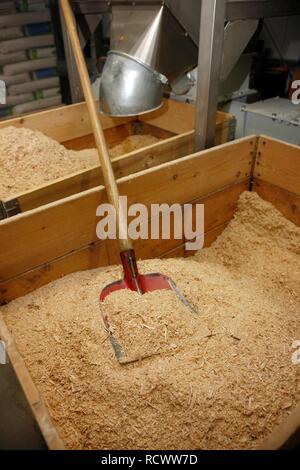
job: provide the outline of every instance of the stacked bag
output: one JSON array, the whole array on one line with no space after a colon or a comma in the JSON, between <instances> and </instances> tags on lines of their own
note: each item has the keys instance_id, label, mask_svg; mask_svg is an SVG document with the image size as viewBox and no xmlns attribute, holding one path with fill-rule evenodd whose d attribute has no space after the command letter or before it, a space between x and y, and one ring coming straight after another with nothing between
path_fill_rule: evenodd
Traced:
<instances>
[{"instance_id":1,"label":"stacked bag","mask_svg":"<svg viewBox=\"0 0 300 470\"><path fill-rule=\"evenodd\" d=\"M17 115L58 105L62 102L59 78L57 72L57 61L54 37L52 33L51 19L47 0L18 0L14 1L0 1L0 79L6 84L6 103L0 106L0 119L13 115Z\"/></svg>"}]
</instances>

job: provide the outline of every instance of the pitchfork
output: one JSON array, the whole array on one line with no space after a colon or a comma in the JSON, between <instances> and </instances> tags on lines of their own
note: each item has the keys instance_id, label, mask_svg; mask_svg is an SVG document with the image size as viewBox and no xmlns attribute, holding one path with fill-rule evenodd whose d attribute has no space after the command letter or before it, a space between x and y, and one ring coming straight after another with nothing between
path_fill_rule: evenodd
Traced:
<instances>
[{"instance_id":1,"label":"pitchfork","mask_svg":"<svg viewBox=\"0 0 300 470\"><path fill-rule=\"evenodd\" d=\"M95 140L109 202L114 206L116 213L117 229L120 255L124 273L123 279L112 283L106 286L102 291L100 295L100 306L111 293L126 289L137 292L141 295L149 292L163 290L172 290L187 307L193 312L192 307L170 278L162 274L156 273L143 275L139 273L135 254L132 243L128 235L127 223L123 209L119 202L119 194L117 186L103 132L92 91L88 73L77 32L74 16L68 0L60 0L61 6L64 16L70 40L87 106ZM109 333L111 342L117 359L120 363L127 363L132 361L127 361L122 347L111 331L109 323L109 316L103 312L103 318L106 329ZM125 238L120 238L119 233L127 234Z\"/></svg>"}]
</instances>

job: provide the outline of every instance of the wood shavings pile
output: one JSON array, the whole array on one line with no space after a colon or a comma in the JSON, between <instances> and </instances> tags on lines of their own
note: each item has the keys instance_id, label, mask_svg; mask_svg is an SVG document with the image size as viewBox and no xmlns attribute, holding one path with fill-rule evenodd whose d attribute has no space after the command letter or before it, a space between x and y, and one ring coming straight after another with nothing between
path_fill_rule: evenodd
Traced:
<instances>
[{"instance_id":1,"label":"wood shavings pile","mask_svg":"<svg viewBox=\"0 0 300 470\"><path fill-rule=\"evenodd\" d=\"M0 200L5 200L48 183L52 182L57 179L65 177L74 173L88 169L99 164L98 155L96 149L90 149L78 151L68 150L62 145L40 132L25 128L17 128L9 126L0 130ZM111 150L111 157L115 158L129 151L149 145L158 141L157 137L138 135L129 137L126 141Z\"/></svg>"},{"instance_id":2,"label":"wood shavings pile","mask_svg":"<svg viewBox=\"0 0 300 470\"><path fill-rule=\"evenodd\" d=\"M158 142L159 140L156 136L138 134L137 135L133 135L126 138L122 143L117 145L110 149L110 154L113 159L117 157L134 151L141 148L152 145Z\"/></svg>"},{"instance_id":3,"label":"wood shavings pile","mask_svg":"<svg viewBox=\"0 0 300 470\"><path fill-rule=\"evenodd\" d=\"M146 294L141 297L138 293L133 293L127 290L124 290L120 292L112 294L105 299L103 310L108 313L110 330L124 350L124 360L129 361L137 360L165 352L175 353L182 349L184 339L192 336L197 328L197 336L200 337L199 324L199 320L197 314L187 308L171 290L160 291L158 297L156 292L151 292ZM211 335L210 330L204 327L202 330L205 338Z\"/></svg>"},{"instance_id":4,"label":"wood shavings pile","mask_svg":"<svg viewBox=\"0 0 300 470\"><path fill-rule=\"evenodd\" d=\"M138 321L138 312L142 317L139 322L149 325L166 323L169 334L159 337L161 347L158 355L126 366L117 364L107 333L103 328L98 301L99 292L107 284L122 277L121 267L82 272L67 276L5 306L1 310L31 373L47 405L54 422L69 449L256 449L292 411L300 400L300 367L292 364L291 344L300 338L300 229L285 219L270 205L253 193L242 194L234 219L212 247L201 251L190 259L151 260L138 263L142 273L161 272L171 277L200 314L195 317L184 312L168 291L145 296L138 310L136 294L127 293L110 300L120 326L123 308L126 345L131 346L130 331L126 326L127 321ZM139 327L140 336L133 333L135 352L149 340L147 328Z\"/></svg>"}]
</instances>

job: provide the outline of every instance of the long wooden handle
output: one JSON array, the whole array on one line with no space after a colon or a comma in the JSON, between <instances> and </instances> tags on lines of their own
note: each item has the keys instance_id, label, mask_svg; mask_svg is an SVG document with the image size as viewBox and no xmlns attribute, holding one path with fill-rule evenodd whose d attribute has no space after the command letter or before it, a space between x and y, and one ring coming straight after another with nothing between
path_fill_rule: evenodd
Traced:
<instances>
[{"instance_id":1,"label":"long wooden handle","mask_svg":"<svg viewBox=\"0 0 300 470\"><path fill-rule=\"evenodd\" d=\"M95 101L93 95L89 76L84 57L82 51L77 31L73 12L71 8L68 0L60 0L60 3L76 63L92 126L99 158L102 168L103 176L109 201L115 208L117 217L117 233L128 234L127 225L127 218L119 204L119 194L117 185L113 171L103 131L98 114ZM127 239L119 239L119 243L120 251L124 251L132 249L132 243L127 234Z\"/></svg>"}]
</instances>

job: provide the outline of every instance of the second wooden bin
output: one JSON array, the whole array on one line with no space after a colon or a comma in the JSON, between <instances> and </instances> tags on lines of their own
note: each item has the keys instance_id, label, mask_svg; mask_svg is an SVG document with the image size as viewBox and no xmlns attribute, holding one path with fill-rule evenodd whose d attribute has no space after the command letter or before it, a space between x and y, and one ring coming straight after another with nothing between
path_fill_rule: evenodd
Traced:
<instances>
[{"instance_id":1,"label":"second wooden bin","mask_svg":"<svg viewBox=\"0 0 300 470\"><path fill-rule=\"evenodd\" d=\"M160 110L135 118L111 118L99 114L108 146L112 147L119 144L131 135L140 134L147 134L161 139L158 143L116 158L113 163L114 170L117 178L133 174L137 172L183 156L193 152L194 138L194 122L195 110L193 106L166 99L163 106ZM0 129L9 126L22 127L40 131L72 150L81 150L95 147L94 139L85 102L73 105L66 106L0 122ZM0 201L0 220L41 206L97 186L103 182L100 166L96 166L89 169L75 173L70 169L70 174L52 182L31 190L22 194L17 194L8 200ZM221 144L233 139L235 134L235 118L229 114L217 112L216 144Z\"/></svg>"}]
</instances>

